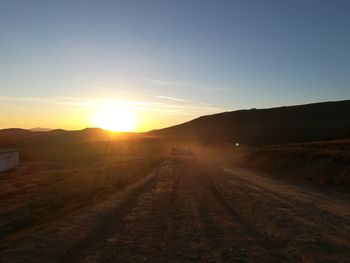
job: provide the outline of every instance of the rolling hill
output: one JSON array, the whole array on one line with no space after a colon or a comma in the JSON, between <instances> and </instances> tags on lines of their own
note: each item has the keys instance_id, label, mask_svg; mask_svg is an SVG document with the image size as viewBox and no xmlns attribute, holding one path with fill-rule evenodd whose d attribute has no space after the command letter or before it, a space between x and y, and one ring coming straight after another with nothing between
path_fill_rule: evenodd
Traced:
<instances>
[{"instance_id":1,"label":"rolling hill","mask_svg":"<svg viewBox=\"0 0 350 263\"><path fill-rule=\"evenodd\" d=\"M318 141L350 137L350 100L343 101L315 103L311 104L263 109L259 109L241 110L210 115L200 117L191 121L178 125L159 130L155 130L150 133L157 135L170 136L182 136L195 138L210 142L238 142L242 144L261 146L266 145Z\"/></svg>"}]
</instances>

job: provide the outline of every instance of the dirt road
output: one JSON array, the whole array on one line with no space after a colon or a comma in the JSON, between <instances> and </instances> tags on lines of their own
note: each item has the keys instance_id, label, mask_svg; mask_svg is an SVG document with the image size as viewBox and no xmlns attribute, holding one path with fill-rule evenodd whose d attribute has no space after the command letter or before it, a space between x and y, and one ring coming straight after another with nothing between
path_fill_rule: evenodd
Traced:
<instances>
[{"instance_id":1,"label":"dirt road","mask_svg":"<svg viewBox=\"0 0 350 263\"><path fill-rule=\"evenodd\" d=\"M279 181L239 169L228 169L208 164L194 159L174 158L165 161L141 181L122 192L115 193L106 201L94 207L89 208L52 225L44 227L0 251L1 262L301 262L348 262L350 255L350 196L317 191Z\"/></svg>"}]
</instances>

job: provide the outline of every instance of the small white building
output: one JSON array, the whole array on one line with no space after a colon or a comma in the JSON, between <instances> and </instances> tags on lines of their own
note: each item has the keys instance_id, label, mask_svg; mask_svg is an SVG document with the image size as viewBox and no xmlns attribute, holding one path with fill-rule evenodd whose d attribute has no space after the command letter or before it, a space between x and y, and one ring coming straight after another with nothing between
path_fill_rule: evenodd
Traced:
<instances>
[{"instance_id":1,"label":"small white building","mask_svg":"<svg viewBox=\"0 0 350 263\"><path fill-rule=\"evenodd\" d=\"M19 164L19 155L18 151L11 149L0 149L0 172L1 172L17 167Z\"/></svg>"}]
</instances>

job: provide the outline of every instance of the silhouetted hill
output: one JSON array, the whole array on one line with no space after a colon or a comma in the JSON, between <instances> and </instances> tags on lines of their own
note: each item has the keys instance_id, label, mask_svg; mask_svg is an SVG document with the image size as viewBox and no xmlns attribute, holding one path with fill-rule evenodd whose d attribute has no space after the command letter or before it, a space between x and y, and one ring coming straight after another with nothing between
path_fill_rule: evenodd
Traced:
<instances>
[{"instance_id":1,"label":"silhouetted hill","mask_svg":"<svg viewBox=\"0 0 350 263\"><path fill-rule=\"evenodd\" d=\"M17 128L10 128L6 129L1 129L0 132L0 137L5 136L15 136L31 134L31 131L25 129Z\"/></svg>"},{"instance_id":2,"label":"silhouetted hill","mask_svg":"<svg viewBox=\"0 0 350 263\"><path fill-rule=\"evenodd\" d=\"M109 139L113 137L129 136L129 133L112 133L102 129L98 128L88 128L81 130L77 130L71 131L59 129L52 130L46 131L35 131L23 129L15 128L8 129L4 129L0 130L0 146L9 145L13 147L17 145L26 145L30 144L39 146L44 144L48 144L60 146L63 143L73 143L91 141L97 141Z\"/></svg>"},{"instance_id":3,"label":"silhouetted hill","mask_svg":"<svg viewBox=\"0 0 350 263\"><path fill-rule=\"evenodd\" d=\"M152 131L151 134L171 136L184 136L212 142L218 141L235 142L252 145L265 145L316 141L350 137L350 100L345 101L331 102L326 102L294 106L290 106L265 109L259 109L241 110L204 116L182 124L159 130Z\"/></svg>"},{"instance_id":4,"label":"silhouetted hill","mask_svg":"<svg viewBox=\"0 0 350 263\"><path fill-rule=\"evenodd\" d=\"M53 130L54 129L49 128L37 127L30 129L30 131L39 132L45 132Z\"/></svg>"},{"instance_id":5,"label":"silhouetted hill","mask_svg":"<svg viewBox=\"0 0 350 263\"><path fill-rule=\"evenodd\" d=\"M66 160L86 160L85 157L90 161L96 158L101 158L107 154L111 154L113 149L113 154L123 154L127 151L137 151L134 149L144 148L148 149L153 147L152 144L154 140L147 138L151 136L139 134L129 133L114 133L98 128L88 128L83 130L69 131L60 129L44 132L35 132L23 129L6 129L0 130L0 148L13 148L19 151L21 162L31 161ZM123 145L124 150L120 150Z\"/></svg>"}]
</instances>

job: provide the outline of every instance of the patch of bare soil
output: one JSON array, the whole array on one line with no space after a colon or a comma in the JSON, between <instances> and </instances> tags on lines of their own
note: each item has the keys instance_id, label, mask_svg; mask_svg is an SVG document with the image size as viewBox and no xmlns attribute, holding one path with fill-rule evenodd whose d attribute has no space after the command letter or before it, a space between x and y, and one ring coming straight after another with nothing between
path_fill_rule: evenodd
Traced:
<instances>
[{"instance_id":1,"label":"patch of bare soil","mask_svg":"<svg viewBox=\"0 0 350 263\"><path fill-rule=\"evenodd\" d=\"M1 262L346 262L350 257L350 198L348 194L338 195L314 191L273 179L264 177L246 170L222 168L190 158L170 158L161 163L151 172L125 190L116 191L109 199L28 235L0 251Z\"/></svg>"},{"instance_id":2,"label":"patch of bare soil","mask_svg":"<svg viewBox=\"0 0 350 263\"><path fill-rule=\"evenodd\" d=\"M350 140L342 140L297 144L290 144L270 146L264 147L257 151L248 154L241 159L242 165L267 172L278 177L285 177L307 181L321 185L334 186L350 189Z\"/></svg>"}]
</instances>

